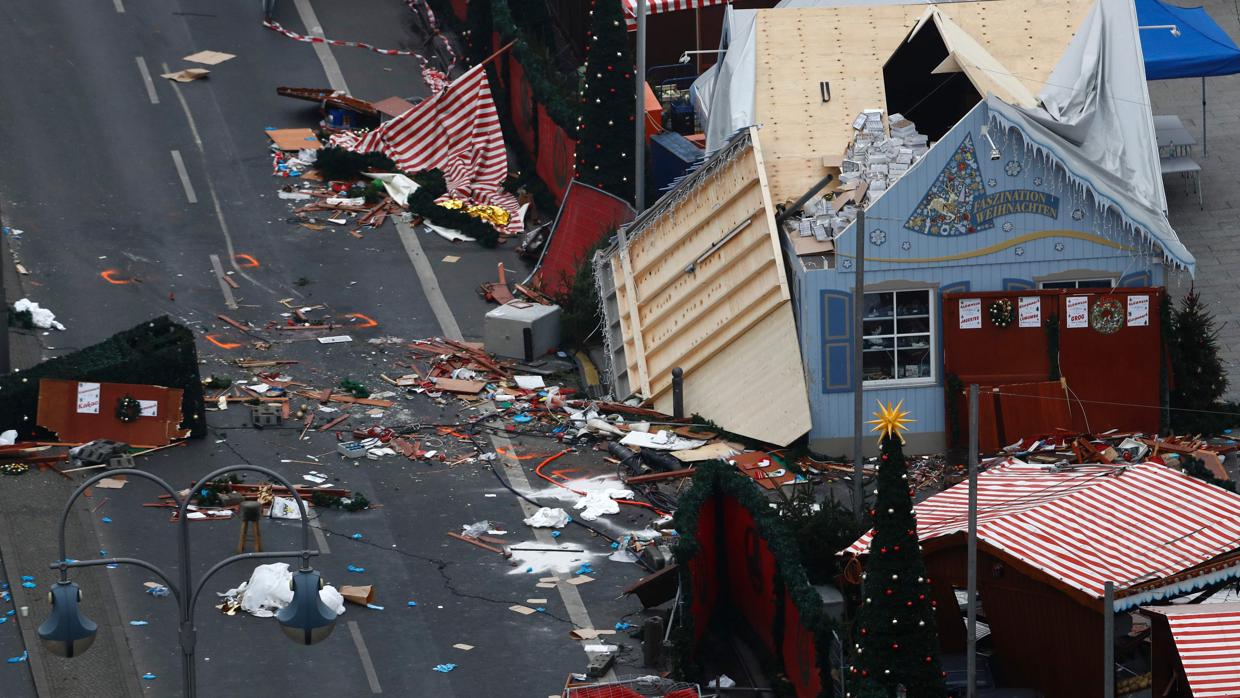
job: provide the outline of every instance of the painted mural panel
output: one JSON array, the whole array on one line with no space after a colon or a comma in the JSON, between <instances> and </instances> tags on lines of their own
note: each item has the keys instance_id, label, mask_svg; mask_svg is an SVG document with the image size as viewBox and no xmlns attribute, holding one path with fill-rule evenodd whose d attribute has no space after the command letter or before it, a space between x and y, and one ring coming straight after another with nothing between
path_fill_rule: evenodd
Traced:
<instances>
[{"instance_id":1,"label":"painted mural panel","mask_svg":"<svg viewBox=\"0 0 1240 698\"><path fill-rule=\"evenodd\" d=\"M1125 226L1117 214L1099 209L1089 188L1073 184L1056 166L1032 154L1016 132L987 133L985 104L979 105L868 210L865 242L867 290L875 286L937 289L935 293L1032 290L1063 279L1086 278L1122 286L1160 285L1165 277L1161 250L1147 243L1139 232ZM797 270L799 327L809 381L813 416L812 440L844 439L852 434L852 412L851 317L857 235L851 228L836 240L837 254L831 269ZM932 384L912 380L866 385L866 399L904 399L918 411L914 432L944 431L943 371L937 366Z\"/></svg>"}]
</instances>

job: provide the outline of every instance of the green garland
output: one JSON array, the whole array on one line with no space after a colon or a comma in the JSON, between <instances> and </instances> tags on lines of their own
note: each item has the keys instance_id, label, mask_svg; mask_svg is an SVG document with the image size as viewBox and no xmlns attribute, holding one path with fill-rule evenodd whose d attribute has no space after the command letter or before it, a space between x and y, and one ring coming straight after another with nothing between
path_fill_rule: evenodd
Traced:
<instances>
[{"instance_id":1,"label":"green garland","mask_svg":"<svg viewBox=\"0 0 1240 698\"><path fill-rule=\"evenodd\" d=\"M678 624L673 633L673 672L682 677L695 676L700 670L693 651L694 620L686 609L690 608L692 590L689 563L702 548L697 536L701 508L711 498L721 496L732 497L753 515L757 532L769 548L775 560L775 584L784 586L786 597L795 606L802 621L814 635L816 652L820 662L820 679L823 697L833 695L833 683L829 661L834 623L823 611L821 598L811 585L802 564L795 540L750 479L739 474L734 467L720 461L707 461L697 467L690 489L680 499L673 525L679 534L674 550L675 559L679 567L681 591L681 606L677 613Z\"/></svg>"},{"instance_id":2,"label":"green garland","mask_svg":"<svg viewBox=\"0 0 1240 698\"><path fill-rule=\"evenodd\" d=\"M435 200L447 192L446 181L442 172L437 169L433 169L410 175L420 187L408 197L408 205L410 212L438 226L456 230L476 240L483 248L494 248L498 245L499 234L493 226L460 210L448 209L438 205Z\"/></svg>"},{"instance_id":3,"label":"green garland","mask_svg":"<svg viewBox=\"0 0 1240 698\"><path fill-rule=\"evenodd\" d=\"M492 27L499 34L502 44L513 41L512 54L521 65L535 100L543 105L552 121L571 133L575 131L579 112L575 99L575 90L568 92L552 78L564 74L550 65L545 50L539 50L537 42L531 41L527 31L519 25L513 14L508 0L490 0ZM470 2L471 6L479 3Z\"/></svg>"}]
</instances>

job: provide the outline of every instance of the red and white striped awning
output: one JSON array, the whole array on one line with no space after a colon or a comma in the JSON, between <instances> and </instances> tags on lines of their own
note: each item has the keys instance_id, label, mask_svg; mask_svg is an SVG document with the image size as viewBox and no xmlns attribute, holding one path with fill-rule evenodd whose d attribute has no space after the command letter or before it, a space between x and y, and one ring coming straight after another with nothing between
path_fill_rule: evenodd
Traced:
<instances>
[{"instance_id":1,"label":"red and white striped awning","mask_svg":"<svg viewBox=\"0 0 1240 698\"><path fill-rule=\"evenodd\" d=\"M1193 698L1240 698L1240 607L1236 604L1207 604L1192 606L1148 607L1143 610L1163 614L1167 619Z\"/></svg>"},{"instance_id":2,"label":"red and white striped awning","mask_svg":"<svg viewBox=\"0 0 1240 698\"><path fill-rule=\"evenodd\" d=\"M647 0L648 15L725 4L731 0ZM636 26L637 0L622 0L626 22L630 30L634 30Z\"/></svg>"},{"instance_id":3,"label":"red and white striped awning","mask_svg":"<svg viewBox=\"0 0 1240 698\"><path fill-rule=\"evenodd\" d=\"M1125 588L1160 581L1240 548L1240 496L1158 464L1075 466L1062 470L1010 460L989 469L978 476L978 539L1022 561L1093 598L1103 598L1105 581L1113 581L1120 597ZM966 481L915 505L919 538L924 542L967 530L968 486ZM1167 596L1152 592L1115 602L1117 610ZM868 552L872 531L842 552L856 555ZM1212 570L1211 575L1234 575L1240 572Z\"/></svg>"}]
</instances>

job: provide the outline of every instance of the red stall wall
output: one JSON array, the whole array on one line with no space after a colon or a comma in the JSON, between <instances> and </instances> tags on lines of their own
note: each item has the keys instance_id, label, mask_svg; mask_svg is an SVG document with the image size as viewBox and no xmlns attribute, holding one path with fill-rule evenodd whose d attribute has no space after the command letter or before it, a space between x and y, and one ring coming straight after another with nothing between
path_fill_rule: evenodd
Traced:
<instances>
[{"instance_id":1,"label":"red stall wall","mask_svg":"<svg viewBox=\"0 0 1240 698\"><path fill-rule=\"evenodd\" d=\"M1096 433L1111 429L1157 433L1159 424L1161 398L1160 385L1162 360L1160 312L1163 288L1125 288L1121 289L1067 289L944 294L942 306L944 362L947 373L957 375L963 384L977 383L985 388L1000 387L996 393L985 389L979 404L979 443L985 451L1025 437L1053 432L1057 428ZM1148 325L1132 327L1126 319L1119 331L1106 335L1090 327L1068 327L1068 305L1070 297L1086 297L1089 311L1108 298L1118 301L1126 314L1132 295L1149 298ZM1039 297L1041 306L1039 327L997 327L991 321L987 307L994 301L1006 297L1018 309L1021 297ZM1069 392L1057 383L1048 382L1049 366L1047 319L1054 315L1058 321L1060 370ZM960 300L980 299L982 311L981 328L965 329L960 328ZM955 413L961 416L960 435L962 444L967 437L967 404L961 395L947 395L947 401L956 400Z\"/></svg>"},{"instance_id":2,"label":"red stall wall","mask_svg":"<svg viewBox=\"0 0 1240 698\"><path fill-rule=\"evenodd\" d=\"M752 514L733 497L725 497L722 502L726 533L723 542L727 549L726 563L731 605L739 611L770 653L776 652L776 640L774 636L775 619L777 610L774 585L775 560L765 542L758 533Z\"/></svg>"}]
</instances>

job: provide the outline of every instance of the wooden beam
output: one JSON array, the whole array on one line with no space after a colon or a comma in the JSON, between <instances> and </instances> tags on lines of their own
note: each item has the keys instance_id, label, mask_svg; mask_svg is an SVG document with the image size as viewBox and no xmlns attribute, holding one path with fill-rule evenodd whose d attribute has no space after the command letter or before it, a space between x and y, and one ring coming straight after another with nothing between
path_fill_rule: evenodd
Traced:
<instances>
[{"instance_id":1,"label":"wooden beam","mask_svg":"<svg viewBox=\"0 0 1240 698\"><path fill-rule=\"evenodd\" d=\"M636 300L636 287L631 264L626 236L624 230L620 229L617 233L618 237L618 252L621 262L625 291L625 299L629 309L629 317L630 333L634 343L637 374L643 395L649 396L650 386L650 379L648 374L642 334L642 328Z\"/></svg>"},{"instance_id":2,"label":"wooden beam","mask_svg":"<svg viewBox=\"0 0 1240 698\"><path fill-rule=\"evenodd\" d=\"M765 162L758 136L758 128L750 126L750 134L752 150L754 154L764 209L767 221L772 254L776 262L777 274L781 290L781 298L788 301L791 297L785 269L782 259L783 254L779 228L774 215L774 207L765 170ZM809 81L803 81L808 85Z\"/></svg>"}]
</instances>

